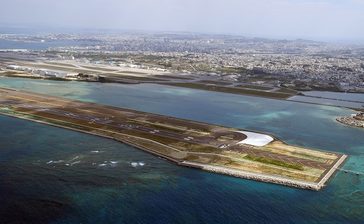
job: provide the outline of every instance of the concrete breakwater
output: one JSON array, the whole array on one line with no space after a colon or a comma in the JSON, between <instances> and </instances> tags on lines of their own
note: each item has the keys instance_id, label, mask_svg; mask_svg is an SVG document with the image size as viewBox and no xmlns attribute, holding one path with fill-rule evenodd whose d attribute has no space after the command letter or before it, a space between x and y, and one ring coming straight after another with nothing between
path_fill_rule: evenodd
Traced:
<instances>
[{"instance_id":1,"label":"concrete breakwater","mask_svg":"<svg viewBox=\"0 0 364 224\"><path fill-rule=\"evenodd\" d=\"M321 180L320 182L316 183L307 182L296 180L284 178L278 176L255 173L238 170L210 165L201 164L190 162L184 161L178 164L189 167L198 168L210 172L227 175L246 179L276 184L283 185L290 187L298 188L317 191L321 190L325 185L325 184L335 172L343 163L347 157L346 155L343 155L336 163L326 174Z\"/></svg>"}]
</instances>

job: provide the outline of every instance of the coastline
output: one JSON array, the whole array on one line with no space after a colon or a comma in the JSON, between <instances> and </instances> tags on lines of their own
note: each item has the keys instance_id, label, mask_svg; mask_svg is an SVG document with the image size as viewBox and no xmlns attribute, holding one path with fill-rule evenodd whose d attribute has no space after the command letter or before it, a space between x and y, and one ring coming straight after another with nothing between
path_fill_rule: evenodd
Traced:
<instances>
[{"instance_id":1,"label":"coastline","mask_svg":"<svg viewBox=\"0 0 364 224\"><path fill-rule=\"evenodd\" d=\"M330 178L336 171L340 166L342 166L348 155L342 155L335 164L324 177L319 183L303 182L305 181L294 180L271 175L268 175L237 170L226 168L210 165L201 164L190 162L185 161L178 165L184 165L190 167L197 167L203 170L210 172L232 176L250 180L253 180L262 182L282 185L290 187L318 191L322 189Z\"/></svg>"},{"instance_id":2,"label":"coastline","mask_svg":"<svg viewBox=\"0 0 364 224\"><path fill-rule=\"evenodd\" d=\"M148 84L161 85L179 88L193 89L212 92L239 95L251 97L256 97L273 100L283 100L283 101L300 103L314 105L318 105L339 108L343 108L350 109L356 111L364 111L364 108L360 108L341 105L337 105L325 103L313 102L306 101L302 100L294 99L294 97L299 96L299 94L293 95L289 95L281 96L279 92L269 92L256 89L248 89L242 88L221 86L225 90L219 90L219 88L212 88L215 87L221 87L219 86L211 86L208 88L201 88L185 86L179 86L174 82L146 81L126 79L121 80L117 81L107 81L99 82L101 81L82 80L60 79L49 78L45 78L33 77L35 78L20 76L16 76L2 75L0 72L0 77L11 78L31 79L40 80L44 80L70 82L74 82L107 83L122 84L129 85ZM345 100L326 98L320 97L304 96L310 98L328 100L335 100L343 102L351 102ZM357 94L364 94L364 93L357 92ZM189 83L184 84L194 84L194 82ZM17 92L19 90L13 89ZM5 86L0 88L6 88ZM260 93L264 93L263 95Z\"/></svg>"},{"instance_id":3,"label":"coastline","mask_svg":"<svg viewBox=\"0 0 364 224\"><path fill-rule=\"evenodd\" d=\"M290 187L309 190L318 191L322 189L335 173L339 167L341 167L348 156L343 154L335 163L331 168L331 169L326 172L324 177L317 183L311 182L307 182L285 178L272 175L261 174L217 166L185 161L176 159L145 147L134 142L128 141L127 139L123 138L114 137L90 131L74 128L68 126L56 124L49 122L34 119L26 117L13 115L5 113L0 111L1 116L2 115L34 122L59 128L66 129L82 133L96 136L113 140L121 143L126 144L151 154L167 160L180 166L202 170L213 173L235 177L240 178L257 181L285 186ZM154 142L153 140L143 139L147 141Z\"/></svg>"},{"instance_id":4,"label":"coastline","mask_svg":"<svg viewBox=\"0 0 364 224\"><path fill-rule=\"evenodd\" d=\"M364 127L364 121L361 121L356 119L352 117L348 117L350 116L346 117L337 117L335 120L340 123L342 124L350 127L363 129Z\"/></svg>"}]
</instances>

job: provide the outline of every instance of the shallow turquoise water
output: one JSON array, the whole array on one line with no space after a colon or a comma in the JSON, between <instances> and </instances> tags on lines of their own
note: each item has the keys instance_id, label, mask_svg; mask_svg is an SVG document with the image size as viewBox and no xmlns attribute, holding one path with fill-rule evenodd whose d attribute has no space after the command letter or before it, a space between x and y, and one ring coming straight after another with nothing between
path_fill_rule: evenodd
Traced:
<instances>
[{"instance_id":1,"label":"shallow turquoise water","mask_svg":"<svg viewBox=\"0 0 364 224\"><path fill-rule=\"evenodd\" d=\"M1 195L0 216L12 220L23 218L35 219L39 222L70 223L246 223L362 223L364 219L364 177L339 172L326 188L319 192L314 192L234 178L180 167L128 146L110 140L1 116L0 121L0 189ZM347 153L351 156L344 168L357 171L364 172L364 130L343 126L334 121L335 116L354 113L347 109L218 93L155 85L127 85L50 81L0 78L0 86L20 89L135 109L240 128L270 132L288 143ZM144 162L144 166L132 167L131 162ZM63 160L60 164L48 162ZM77 161L81 162L66 166Z\"/></svg>"}]
</instances>

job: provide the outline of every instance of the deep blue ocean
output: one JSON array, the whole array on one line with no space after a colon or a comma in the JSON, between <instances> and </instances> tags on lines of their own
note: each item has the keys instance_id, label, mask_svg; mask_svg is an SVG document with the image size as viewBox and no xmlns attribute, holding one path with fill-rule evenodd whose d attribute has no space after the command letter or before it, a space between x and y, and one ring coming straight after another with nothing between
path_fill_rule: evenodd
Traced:
<instances>
[{"instance_id":1,"label":"deep blue ocean","mask_svg":"<svg viewBox=\"0 0 364 224\"><path fill-rule=\"evenodd\" d=\"M214 223L364 223L364 176L338 172L323 191L315 192L235 178L177 166L169 162L129 146L107 139L3 116L0 116L0 223ZM336 122L334 117L355 113L348 109L204 91L147 84L131 85L52 81L11 78L0 78L0 86L123 107L234 127L268 132L289 143L293 144L346 153L351 156L344 166L345 169L364 172L364 130L345 126ZM146 165L133 167L131 162L139 162Z\"/></svg>"}]
</instances>

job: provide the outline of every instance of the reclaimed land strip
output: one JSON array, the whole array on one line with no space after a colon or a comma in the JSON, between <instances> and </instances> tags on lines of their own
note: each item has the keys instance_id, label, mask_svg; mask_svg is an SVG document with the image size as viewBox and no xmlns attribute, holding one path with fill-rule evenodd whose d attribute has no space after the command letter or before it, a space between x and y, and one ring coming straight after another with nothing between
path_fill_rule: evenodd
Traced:
<instances>
[{"instance_id":1,"label":"reclaimed land strip","mask_svg":"<svg viewBox=\"0 0 364 224\"><path fill-rule=\"evenodd\" d=\"M296 146L288 145L276 138L270 137L271 141L267 141L264 145L254 145L254 141L249 141L250 135L244 134L241 130L209 124L132 110L77 101L33 93L0 88L0 114L24 119L117 140L171 161L179 165L202 169L207 171L260 181L313 190L320 190L344 161L346 156L342 154L304 148ZM261 133L255 135L266 139L268 135ZM241 142L251 142L245 145Z\"/></svg>"},{"instance_id":2,"label":"reclaimed land strip","mask_svg":"<svg viewBox=\"0 0 364 224\"><path fill-rule=\"evenodd\" d=\"M362 112L355 115L348 116L344 117L337 117L336 120L338 122L348 126L360 128L364 128L364 113Z\"/></svg>"},{"instance_id":3,"label":"reclaimed land strip","mask_svg":"<svg viewBox=\"0 0 364 224\"><path fill-rule=\"evenodd\" d=\"M204 90L211 91L227 93L242 95L248 95L262 97L266 98L281 99L287 99L295 95L295 94L290 93L278 92L272 92L263 90L255 89L244 88L230 87L225 86L208 84L202 83L193 82L183 83L175 83L169 82L171 83L165 82L167 83L159 83L162 84L168 85L172 86L188 88Z\"/></svg>"}]
</instances>

